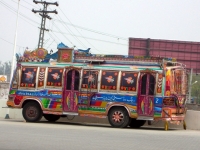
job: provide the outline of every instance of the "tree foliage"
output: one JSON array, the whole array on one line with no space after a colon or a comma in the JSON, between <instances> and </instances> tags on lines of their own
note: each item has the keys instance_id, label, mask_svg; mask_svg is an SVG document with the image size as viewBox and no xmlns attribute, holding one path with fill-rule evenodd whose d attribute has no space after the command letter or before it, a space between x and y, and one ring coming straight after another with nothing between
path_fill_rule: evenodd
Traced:
<instances>
[{"instance_id":1,"label":"tree foliage","mask_svg":"<svg viewBox=\"0 0 200 150\"><path fill-rule=\"evenodd\" d=\"M192 85L191 86L191 95L194 99L194 103L199 104L200 104L200 75L196 75L192 77L192 82L193 84L196 80L198 82Z\"/></svg>"},{"instance_id":2,"label":"tree foliage","mask_svg":"<svg viewBox=\"0 0 200 150\"><path fill-rule=\"evenodd\" d=\"M7 75L7 81L9 82L10 81L11 67L11 62L10 61L6 62L1 62L0 60L0 75Z\"/></svg>"}]
</instances>

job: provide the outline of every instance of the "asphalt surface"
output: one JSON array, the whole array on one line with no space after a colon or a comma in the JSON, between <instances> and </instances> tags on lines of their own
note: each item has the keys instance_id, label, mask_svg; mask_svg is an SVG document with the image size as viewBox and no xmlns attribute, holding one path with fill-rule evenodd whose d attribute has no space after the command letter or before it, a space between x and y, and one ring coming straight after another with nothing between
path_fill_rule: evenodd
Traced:
<instances>
[{"instance_id":1,"label":"asphalt surface","mask_svg":"<svg viewBox=\"0 0 200 150\"><path fill-rule=\"evenodd\" d=\"M22 120L4 119L0 119L0 150L131 150L196 150L200 150L200 131L191 130L173 129L166 131L161 128L143 127L139 129L130 129L132 128L119 129L113 128L108 125L88 124L77 123L61 122L51 123L44 121L37 123L27 123Z\"/></svg>"}]
</instances>

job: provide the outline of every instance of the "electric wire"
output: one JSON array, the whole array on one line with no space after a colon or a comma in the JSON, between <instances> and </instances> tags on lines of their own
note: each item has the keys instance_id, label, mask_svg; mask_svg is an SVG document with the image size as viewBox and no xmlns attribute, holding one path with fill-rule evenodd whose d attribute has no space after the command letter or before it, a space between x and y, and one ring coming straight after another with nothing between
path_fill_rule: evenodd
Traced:
<instances>
[{"instance_id":1,"label":"electric wire","mask_svg":"<svg viewBox=\"0 0 200 150\"><path fill-rule=\"evenodd\" d=\"M61 22L68 25L73 26L77 28L81 28L80 29L95 33L110 37L122 40L128 41L128 39L126 38L115 35L110 34L95 30L87 28L72 24L72 23L63 22L63 21L57 19L53 19L54 21Z\"/></svg>"},{"instance_id":2,"label":"electric wire","mask_svg":"<svg viewBox=\"0 0 200 150\"><path fill-rule=\"evenodd\" d=\"M87 40L84 38L88 43L98 51L99 51L96 47ZM66 18L68 19L71 24L72 24L68 17L66 16L64 12L59 8L59 10L61 10L61 11ZM78 29L73 26L79 34L83 37L83 36L79 31ZM76 35L76 37L77 37L77 36Z\"/></svg>"},{"instance_id":3,"label":"electric wire","mask_svg":"<svg viewBox=\"0 0 200 150\"><path fill-rule=\"evenodd\" d=\"M19 14L23 20L26 19L28 19L25 21L28 23L34 26L36 26L31 23L27 21L28 20L29 20L34 23L38 25L39 23L33 20L19 12ZM0 4L4 5L4 6L10 10L11 12L16 14L17 12L18 11L4 2L5 1L0 1Z\"/></svg>"},{"instance_id":4,"label":"electric wire","mask_svg":"<svg viewBox=\"0 0 200 150\"><path fill-rule=\"evenodd\" d=\"M71 29L67 26L63 24L62 24L65 29L72 35L72 37L84 47L87 48L76 36L73 36L73 33ZM58 17L62 20L60 16L58 15L55 16ZM73 43L74 47L77 47L74 45ZM54 21L53 24L55 25ZM51 10L51 9L50 8L50 10ZM66 39L66 36L65 37ZM69 40L69 39L68 38L68 40ZM71 43L72 43L72 42L71 41Z\"/></svg>"},{"instance_id":5,"label":"electric wire","mask_svg":"<svg viewBox=\"0 0 200 150\"><path fill-rule=\"evenodd\" d=\"M117 43L115 42L109 41L98 39L88 37L77 35L73 35L75 36L88 39L99 41L108 43L122 45L127 46L128 44ZM62 34L66 34L71 35L69 33L61 32L55 30L51 30L51 32L54 32Z\"/></svg>"},{"instance_id":6,"label":"electric wire","mask_svg":"<svg viewBox=\"0 0 200 150\"><path fill-rule=\"evenodd\" d=\"M69 21L70 23L65 22L61 19L59 15L58 15L60 19L61 20L57 19L53 19L55 22L51 23L60 31L57 31L52 30L52 34L54 34L54 37L57 37L55 38L59 39L54 33L57 33L55 32L62 34L74 47L75 45L63 34L68 34L61 32L60 30L55 23L56 22L58 22L62 23L65 28L68 28L67 25L73 26L81 36L73 34L72 30L70 33L70 35L77 38L78 37L84 38L85 40L88 39L104 42L115 44L128 46L127 45L127 44L118 43L104 40L91 38L87 37L84 37L77 29L77 28L81 28L80 29L96 33L96 34L100 34L102 35L111 37L116 38L121 40L125 40L128 41L128 40L122 37L117 36L109 34L94 30L79 26L72 24L70 20L68 18L59 7L60 10ZM19 13L23 20L25 19L27 23L28 23L34 26L36 26L26 20L28 20L38 25L41 24L31 19L25 15L21 13ZM0 4L4 5L4 6L12 12L16 14L17 10L10 6L6 3L4 1L0 1ZM25 8L30 10L29 8L25 6L20 4L20 6L24 7ZM78 39L79 43L82 43L81 45L84 45L85 48L86 46ZM25 1L23 1L32 6L34 6L29 3ZM90 42L88 43L91 45L93 45ZM54 43L56 41L54 38ZM12 0L12 1L16 3L16 2ZM48 46L49 47L52 43ZM36 16L40 17L37 15L36 15ZM68 31L70 30L69 28ZM53 36L51 36L51 37L52 38ZM97 50L96 47L95 49ZM37 4L36 6L38 6Z\"/></svg>"},{"instance_id":7,"label":"electric wire","mask_svg":"<svg viewBox=\"0 0 200 150\"><path fill-rule=\"evenodd\" d=\"M14 43L8 41L3 38L0 37L0 39L12 45L14 45ZM15 45L18 47L22 48L26 48L26 46Z\"/></svg>"}]
</instances>

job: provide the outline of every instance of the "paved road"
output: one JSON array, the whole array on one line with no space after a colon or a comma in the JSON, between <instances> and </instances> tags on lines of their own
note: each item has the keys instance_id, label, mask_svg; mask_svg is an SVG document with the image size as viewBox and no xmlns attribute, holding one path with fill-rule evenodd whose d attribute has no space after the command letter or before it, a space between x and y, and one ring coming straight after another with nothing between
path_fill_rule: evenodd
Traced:
<instances>
[{"instance_id":1,"label":"paved road","mask_svg":"<svg viewBox=\"0 0 200 150\"><path fill-rule=\"evenodd\" d=\"M69 123L64 122L50 123L43 121L36 123L27 123L20 120L14 120L10 119L8 120L0 119L0 150L131 150L196 150L200 150L200 131L190 130L185 130L171 129L168 131L164 131L163 128L150 128L132 129L128 128L124 129L116 129L109 126L104 125Z\"/></svg>"}]
</instances>

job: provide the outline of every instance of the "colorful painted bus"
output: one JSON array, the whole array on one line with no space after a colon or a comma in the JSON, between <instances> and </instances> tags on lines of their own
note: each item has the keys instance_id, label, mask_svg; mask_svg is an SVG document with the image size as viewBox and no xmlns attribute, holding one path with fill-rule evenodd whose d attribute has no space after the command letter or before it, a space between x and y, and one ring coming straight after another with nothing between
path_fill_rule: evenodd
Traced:
<instances>
[{"instance_id":1,"label":"colorful painted bus","mask_svg":"<svg viewBox=\"0 0 200 150\"><path fill-rule=\"evenodd\" d=\"M164 129L168 130L168 122L173 123L183 123L184 130L186 127L184 120L186 112L186 97L188 89L187 73L183 64L178 63L175 59L156 57L109 55L95 55L91 54L87 51L75 50L67 47L63 47L53 54L48 54L46 50L41 48L33 51L25 51L23 56L17 58L17 64L10 87L9 96L7 103L8 108L22 108L22 115L27 122L34 122L38 121L43 117L49 121L56 121L61 117L72 115L103 118L107 118L112 127L121 128L127 127L138 128L144 125L146 121L155 121L160 120L164 121Z\"/></svg>"}]
</instances>

